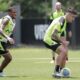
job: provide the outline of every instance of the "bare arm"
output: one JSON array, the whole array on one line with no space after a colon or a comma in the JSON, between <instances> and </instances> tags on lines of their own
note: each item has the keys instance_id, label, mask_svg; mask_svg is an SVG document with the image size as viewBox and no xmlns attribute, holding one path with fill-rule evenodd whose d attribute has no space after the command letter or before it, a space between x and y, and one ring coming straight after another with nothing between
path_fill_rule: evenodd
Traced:
<instances>
[{"instance_id":1,"label":"bare arm","mask_svg":"<svg viewBox=\"0 0 80 80\"><path fill-rule=\"evenodd\" d=\"M3 30L8 23L9 21L9 19L5 18L7 19L3 19L1 22L0 29L0 34L7 39L8 37L3 31Z\"/></svg>"},{"instance_id":2,"label":"bare arm","mask_svg":"<svg viewBox=\"0 0 80 80\"><path fill-rule=\"evenodd\" d=\"M73 37L72 36L72 31L69 31L68 34L69 38Z\"/></svg>"},{"instance_id":3,"label":"bare arm","mask_svg":"<svg viewBox=\"0 0 80 80\"><path fill-rule=\"evenodd\" d=\"M69 45L69 41L68 40L67 42L65 37L60 37L56 34L58 34L58 30L56 28L51 37L53 40L56 40L63 44L64 46L68 46Z\"/></svg>"},{"instance_id":4,"label":"bare arm","mask_svg":"<svg viewBox=\"0 0 80 80\"><path fill-rule=\"evenodd\" d=\"M56 34L58 34L58 30L56 29L55 29L51 37L53 40L58 40L56 41L62 42L61 38Z\"/></svg>"}]
</instances>

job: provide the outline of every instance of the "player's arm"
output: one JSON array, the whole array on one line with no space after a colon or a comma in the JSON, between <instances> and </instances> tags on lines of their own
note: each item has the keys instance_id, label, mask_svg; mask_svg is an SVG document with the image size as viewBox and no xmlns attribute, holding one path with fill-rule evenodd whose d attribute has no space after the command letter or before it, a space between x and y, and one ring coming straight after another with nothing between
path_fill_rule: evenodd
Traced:
<instances>
[{"instance_id":1,"label":"player's arm","mask_svg":"<svg viewBox=\"0 0 80 80\"><path fill-rule=\"evenodd\" d=\"M72 36L72 31L69 31L68 33L68 37L71 38Z\"/></svg>"},{"instance_id":2,"label":"player's arm","mask_svg":"<svg viewBox=\"0 0 80 80\"><path fill-rule=\"evenodd\" d=\"M64 37L59 37L58 35L59 31L56 29L55 29L51 37L53 40L57 40L58 41L64 45L66 46L70 43L67 41L66 40Z\"/></svg>"},{"instance_id":3,"label":"player's arm","mask_svg":"<svg viewBox=\"0 0 80 80\"><path fill-rule=\"evenodd\" d=\"M12 38L11 38L4 33L3 30L7 24L8 24L9 20L10 19L6 18L1 21L0 30L0 35L1 35L6 38L9 42L13 44L13 42Z\"/></svg>"},{"instance_id":4,"label":"player's arm","mask_svg":"<svg viewBox=\"0 0 80 80\"><path fill-rule=\"evenodd\" d=\"M62 43L62 39L57 35L59 32L56 28L52 34L51 38L54 40L56 40Z\"/></svg>"},{"instance_id":5,"label":"player's arm","mask_svg":"<svg viewBox=\"0 0 80 80\"><path fill-rule=\"evenodd\" d=\"M3 30L8 23L9 21L10 20L6 18L1 21L0 30L0 34L7 39L8 37L3 31Z\"/></svg>"},{"instance_id":6,"label":"player's arm","mask_svg":"<svg viewBox=\"0 0 80 80\"><path fill-rule=\"evenodd\" d=\"M70 40L72 36L71 25L71 23L67 23L67 29L66 27L68 34L68 39Z\"/></svg>"}]
</instances>

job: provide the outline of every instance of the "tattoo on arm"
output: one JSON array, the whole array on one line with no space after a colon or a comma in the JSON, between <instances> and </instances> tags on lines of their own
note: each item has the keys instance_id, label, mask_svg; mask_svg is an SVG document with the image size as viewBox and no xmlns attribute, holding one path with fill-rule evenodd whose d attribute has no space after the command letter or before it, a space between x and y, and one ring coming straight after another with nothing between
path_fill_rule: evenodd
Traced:
<instances>
[{"instance_id":1,"label":"tattoo on arm","mask_svg":"<svg viewBox=\"0 0 80 80\"><path fill-rule=\"evenodd\" d=\"M56 28L51 37L53 40L57 40L57 41L61 42L61 38L58 36L58 32L59 33L57 29Z\"/></svg>"}]
</instances>

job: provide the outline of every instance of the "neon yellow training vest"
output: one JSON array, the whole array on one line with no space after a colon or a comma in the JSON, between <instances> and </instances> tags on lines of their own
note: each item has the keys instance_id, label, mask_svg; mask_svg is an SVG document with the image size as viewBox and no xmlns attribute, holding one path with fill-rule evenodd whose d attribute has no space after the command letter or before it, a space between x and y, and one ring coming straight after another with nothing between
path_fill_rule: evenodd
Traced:
<instances>
[{"instance_id":1,"label":"neon yellow training vest","mask_svg":"<svg viewBox=\"0 0 80 80\"><path fill-rule=\"evenodd\" d=\"M3 30L4 33L8 36L10 36L11 35L13 31L15 26L15 22L13 22L12 18L8 15L0 19L0 25L2 21L2 20L6 18L10 19L9 20L8 24L7 24ZM0 41L2 42L6 42L8 40L1 35L0 36Z\"/></svg>"},{"instance_id":2,"label":"neon yellow training vest","mask_svg":"<svg viewBox=\"0 0 80 80\"><path fill-rule=\"evenodd\" d=\"M53 41L51 37L55 29L56 29L60 32L57 34L60 38L63 31L64 33L65 38L66 36L66 19L63 25L63 28L61 28L61 23L59 22L60 18L58 18L54 20L46 31L46 33L45 33L43 41L49 45L51 45L58 44L54 41Z\"/></svg>"},{"instance_id":3,"label":"neon yellow training vest","mask_svg":"<svg viewBox=\"0 0 80 80\"><path fill-rule=\"evenodd\" d=\"M55 19L61 16L64 16L64 13L61 9L60 12L56 11L53 13L52 14L50 17L51 20Z\"/></svg>"}]
</instances>

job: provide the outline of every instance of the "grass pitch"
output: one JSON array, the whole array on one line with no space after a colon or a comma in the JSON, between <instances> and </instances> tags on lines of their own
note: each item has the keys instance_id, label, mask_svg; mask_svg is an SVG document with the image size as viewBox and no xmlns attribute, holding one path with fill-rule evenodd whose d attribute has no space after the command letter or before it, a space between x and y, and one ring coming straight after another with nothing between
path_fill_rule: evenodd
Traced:
<instances>
[{"instance_id":1,"label":"grass pitch","mask_svg":"<svg viewBox=\"0 0 80 80\"><path fill-rule=\"evenodd\" d=\"M54 66L55 65L50 63L51 59L51 51L49 49L38 47L32 48L34 47L26 47L24 48L18 48L10 49L11 55L12 53L13 58L12 62L8 65L4 71L7 76L5 77L0 77L0 80L58 80L60 79L53 78L52 75L54 67ZM62 78L59 80L80 80L80 50L69 50L69 60L66 66L71 69L71 77L69 78ZM3 58L1 58L0 60L0 64L1 62Z\"/></svg>"}]
</instances>

